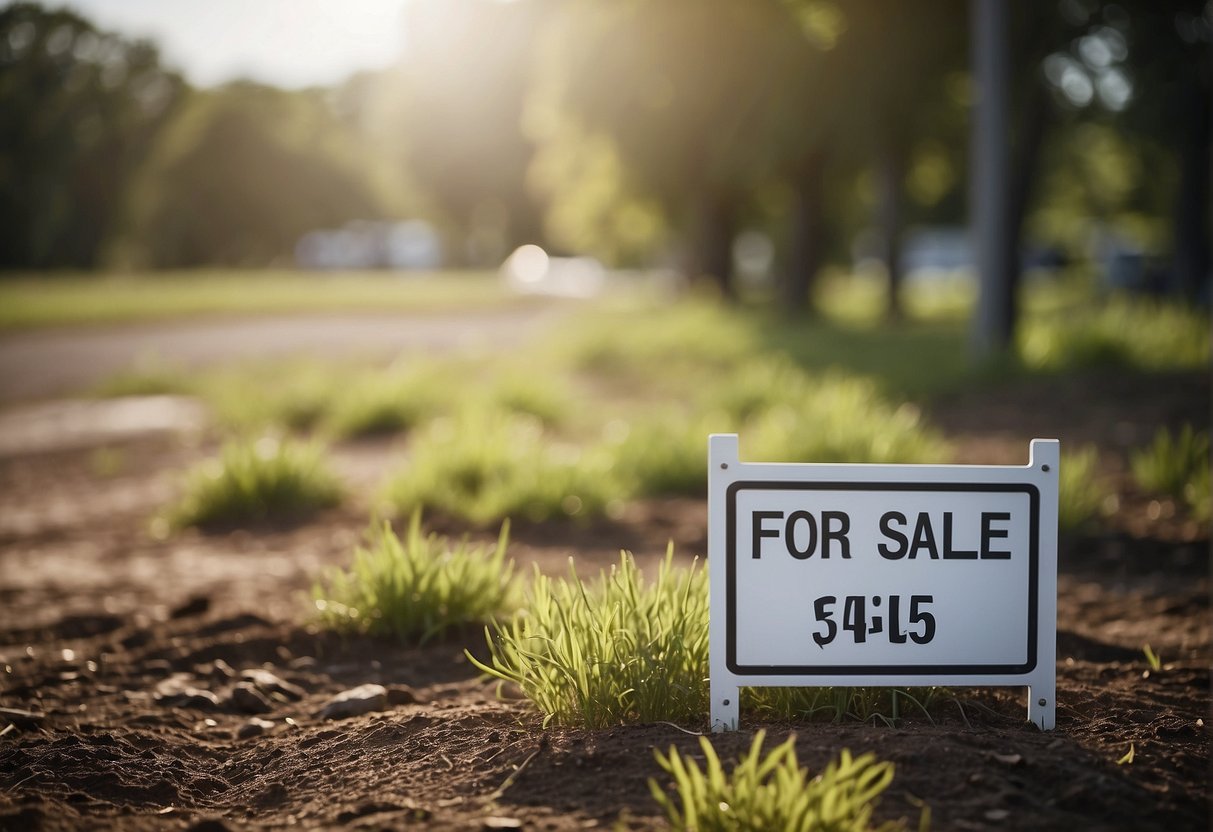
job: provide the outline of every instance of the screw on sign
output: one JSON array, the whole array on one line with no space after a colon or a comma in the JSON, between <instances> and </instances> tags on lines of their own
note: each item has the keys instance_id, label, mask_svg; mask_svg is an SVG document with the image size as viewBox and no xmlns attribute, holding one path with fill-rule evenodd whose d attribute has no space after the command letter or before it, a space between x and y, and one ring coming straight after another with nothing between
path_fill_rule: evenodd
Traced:
<instances>
[{"instance_id":1,"label":"screw on sign","mask_svg":"<svg viewBox=\"0 0 1213 832\"><path fill-rule=\"evenodd\" d=\"M713 730L736 729L740 686L880 686L943 685L1028 687L1028 719L1045 730L1055 725L1057 474L1060 444L1055 440L1033 440L1027 466L850 465L740 462L737 435L712 435L709 440L709 529L711 704Z\"/></svg>"}]
</instances>

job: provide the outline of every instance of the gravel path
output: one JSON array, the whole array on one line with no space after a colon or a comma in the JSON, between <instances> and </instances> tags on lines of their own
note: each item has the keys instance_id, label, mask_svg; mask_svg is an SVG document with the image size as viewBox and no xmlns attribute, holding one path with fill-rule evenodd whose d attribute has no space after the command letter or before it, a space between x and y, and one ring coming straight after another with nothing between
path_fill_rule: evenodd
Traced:
<instances>
[{"instance_id":1,"label":"gravel path","mask_svg":"<svg viewBox=\"0 0 1213 832\"><path fill-rule=\"evenodd\" d=\"M223 361L293 355L385 357L399 351L444 352L464 350L495 350L518 345L548 327L567 307L550 304L535 304L499 310L433 314L356 314L218 318L92 328L61 328L0 334L0 403L55 396L80 391L142 360L154 358L173 366L193 367Z\"/></svg>"}]
</instances>

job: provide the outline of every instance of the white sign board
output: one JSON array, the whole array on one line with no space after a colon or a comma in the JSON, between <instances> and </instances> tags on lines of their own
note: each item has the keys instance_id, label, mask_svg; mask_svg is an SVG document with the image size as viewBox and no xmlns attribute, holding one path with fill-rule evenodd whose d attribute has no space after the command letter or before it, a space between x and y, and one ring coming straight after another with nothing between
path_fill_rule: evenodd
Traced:
<instances>
[{"instance_id":1,"label":"white sign board","mask_svg":"<svg viewBox=\"0 0 1213 832\"><path fill-rule=\"evenodd\" d=\"M709 441L709 527L711 712L714 731L737 728L740 686L1028 686L1028 718L1045 730L1054 728L1055 704L1057 498L1059 442L1034 439L1028 466L761 464L739 462L736 435L713 435Z\"/></svg>"}]
</instances>

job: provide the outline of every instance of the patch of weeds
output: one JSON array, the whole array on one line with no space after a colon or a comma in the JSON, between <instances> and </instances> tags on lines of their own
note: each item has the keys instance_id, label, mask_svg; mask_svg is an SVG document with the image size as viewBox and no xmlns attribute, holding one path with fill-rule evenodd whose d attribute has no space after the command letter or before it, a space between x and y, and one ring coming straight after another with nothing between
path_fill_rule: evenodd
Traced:
<instances>
[{"instance_id":1,"label":"patch of weeds","mask_svg":"<svg viewBox=\"0 0 1213 832\"><path fill-rule=\"evenodd\" d=\"M1165 428L1158 431L1150 445L1130 456L1131 471L1136 482L1145 491L1172 496L1187 501L1199 518L1206 519L1210 512L1209 501L1210 440L1208 432L1198 431L1187 425L1175 436Z\"/></svg>"},{"instance_id":2,"label":"patch of weeds","mask_svg":"<svg viewBox=\"0 0 1213 832\"><path fill-rule=\"evenodd\" d=\"M674 568L671 547L653 582L646 582L629 554L623 553L619 564L587 586L573 572L568 579L554 580L536 571L521 613L509 622L495 624L486 634L491 658L486 665L468 656L483 672L517 685L545 716L545 723L598 728L625 723L643 723L665 720L701 722L707 707L708 618L706 573L700 568Z\"/></svg>"},{"instance_id":3,"label":"patch of weeds","mask_svg":"<svg viewBox=\"0 0 1213 832\"><path fill-rule=\"evenodd\" d=\"M930 718L929 709L939 696L943 688L825 687L764 687L747 689L747 696L751 707L760 717L789 720L815 720L826 719L836 722L852 721L865 722L877 721L892 726L908 712L918 712Z\"/></svg>"},{"instance_id":4,"label":"patch of weeds","mask_svg":"<svg viewBox=\"0 0 1213 832\"><path fill-rule=\"evenodd\" d=\"M609 469L609 462L602 454L586 454L576 447L560 445L544 434L539 420L491 412L466 414L460 420L436 420L415 441L406 467L390 479L383 494L389 507L399 515L419 510L433 510L479 524L512 516L537 521L558 517L600 516L619 495Z\"/></svg>"},{"instance_id":5,"label":"patch of weeds","mask_svg":"<svg viewBox=\"0 0 1213 832\"><path fill-rule=\"evenodd\" d=\"M658 495L705 495L707 479L707 436L714 431L727 430L726 424L711 425L708 417L689 417L670 408L666 413L637 419L628 423L620 423L601 448L611 460L612 470L629 495L649 496Z\"/></svg>"},{"instance_id":6,"label":"patch of weeds","mask_svg":"<svg viewBox=\"0 0 1213 832\"><path fill-rule=\"evenodd\" d=\"M205 462L189 474L183 498L169 511L168 520L175 527L196 526L205 528L238 526L251 523L297 521L323 508L335 505L342 499L342 490L337 480L327 467L319 447L266 437L255 441L235 440L225 445L217 458Z\"/></svg>"},{"instance_id":7,"label":"patch of weeds","mask_svg":"<svg viewBox=\"0 0 1213 832\"><path fill-rule=\"evenodd\" d=\"M548 373L541 375L528 375L518 372L507 372L498 380L489 393L488 407L501 409L509 413L538 418L545 427L552 428L559 427L569 422L575 408L573 399L563 388L564 381Z\"/></svg>"},{"instance_id":8,"label":"patch of weeds","mask_svg":"<svg viewBox=\"0 0 1213 832\"><path fill-rule=\"evenodd\" d=\"M324 427L337 436L345 438L359 438L396 433L416 426L442 408L441 382L436 374L390 369L385 371L362 373L343 385L341 393L332 397L323 420Z\"/></svg>"},{"instance_id":9,"label":"patch of weeds","mask_svg":"<svg viewBox=\"0 0 1213 832\"><path fill-rule=\"evenodd\" d=\"M424 643L452 629L473 624L487 624L512 611L516 605L517 593L513 562L505 558L508 539L508 523L503 524L497 544L491 549L470 545L465 541L453 545L447 539L421 533L420 513L414 513L403 539L399 538L388 523L374 524L368 532L366 545L356 548L353 565L347 570L334 570L312 589L320 623L337 631L393 636L408 642Z\"/></svg>"},{"instance_id":10,"label":"patch of weeds","mask_svg":"<svg viewBox=\"0 0 1213 832\"><path fill-rule=\"evenodd\" d=\"M1088 302L1058 310L1054 314L1026 316L1020 328L1019 351L1026 366L1032 369L1052 370L1089 367L1134 367L1144 369L1193 369L1208 366L1210 358L1210 330L1207 314L1197 309L1177 304L1118 296L1101 303Z\"/></svg>"},{"instance_id":11,"label":"patch of weeds","mask_svg":"<svg viewBox=\"0 0 1213 832\"><path fill-rule=\"evenodd\" d=\"M1094 446L1086 446L1073 452L1064 451L1060 466L1059 491L1059 527L1064 530L1076 530L1088 524L1098 517L1110 494L1109 489L1098 473L1098 452Z\"/></svg>"},{"instance_id":12,"label":"patch of weeds","mask_svg":"<svg viewBox=\"0 0 1213 832\"><path fill-rule=\"evenodd\" d=\"M704 369L730 367L754 355L760 344L743 316L712 303L690 300L675 304L642 304L581 316L559 341L577 369L609 376L632 377L643 380L666 379L683 375L689 370L700 374ZM627 335L621 338L621 327Z\"/></svg>"},{"instance_id":13,"label":"patch of weeds","mask_svg":"<svg viewBox=\"0 0 1213 832\"><path fill-rule=\"evenodd\" d=\"M666 755L656 752L657 763L673 780L675 797L670 797L657 781L650 778L650 789L673 829L700 832L787 830L853 832L905 830L904 820L874 825L872 818L877 800L894 779L893 763L879 761L870 753L855 757L846 749L818 775L813 776L797 762L794 735L765 755L761 752L766 732L757 732L749 750L727 775L712 745L706 737L699 738L705 766L671 747Z\"/></svg>"},{"instance_id":14,"label":"patch of weeds","mask_svg":"<svg viewBox=\"0 0 1213 832\"><path fill-rule=\"evenodd\" d=\"M253 434L268 430L309 431L317 427L327 414L335 398L342 394L345 376L334 367L311 361L288 361L238 367L207 373L198 380L198 390L215 414L217 422L228 429L245 434Z\"/></svg>"},{"instance_id":15,"label":"patch of weeds","mask_svg":"<svg viewBox=\"0 0 1213 832\"><path fill-rule=\"evenodd\" d=\"M154 355L139 358L134 365L107 378L94 389L95 394L102 397L173 395L193 395L197 393L197 386L192 374L183 368Z\"/></svg>"},{"instance_id":16,"label":"patch of weeds","mask_svg":"<svg viewBox=\"0 0 1213 832\"><path fill-rule=\"evenodd\" d=\"M879 394L874 384L861 378L836 376L821 379L798 397L764 412L748 424L746 445L752 458L759 461L900 463L937 462L947 458L948 451L943 441L926 427L917 408L909 404L894 406Z\"/></svg>"},{"instance_id":17,"label":"patch of weeds","mask_svg":"<svg viewBox=\"0 0 1213 832\"><path fill-rule=\"evenodd\" d=\"M1211 474L1209 465L1205 465L1195 471L1192 478L1184 486L1184 498L1198 521L1207 524L1213 516L1213 493L1211 493Z\"/></svg>"}]
</instances>

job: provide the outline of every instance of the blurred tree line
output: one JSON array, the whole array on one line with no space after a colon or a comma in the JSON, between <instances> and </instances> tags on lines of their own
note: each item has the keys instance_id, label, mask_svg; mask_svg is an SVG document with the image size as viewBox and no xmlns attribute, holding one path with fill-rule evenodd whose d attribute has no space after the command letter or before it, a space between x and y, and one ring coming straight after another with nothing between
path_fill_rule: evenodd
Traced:
<instances>
[{"instance_id":1,"label":"blurred tree line","mask_svg":"<svg viewBox=\"0 0 1213 832\"><path fill-rule=\"evenodd\" d=\"M425 218L440 230L451 265L493 265L520 243L595 255L613 265L668 265L735 295L734 242L744 230L760 230L772 241L779 302L790 311L808 312L811 285L826 263L850 261L852 241L864 228L889 276L890 315L896 315L902 245L911 226L963 224L971 104L968 0L444 0L416 0L408 6L406 52L392 69L358 75L333 88L285 91L249 82L196 90L162 63L154 45L103 32L75 14L20 2L0 11L0 268L174 267L209 264L255 266L287 261L300 234L358 219ZM1210 223L1210 60L1213 2L1133 0L1042 0L1009 4L1012 117L1007 261L1017 275L1025 239L1069 257L1087 256L1095 233L1125 237L1146 252L1169 253L1176 287L1195 295L1208 280Z\"/></svg>"}]
</instances>

